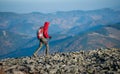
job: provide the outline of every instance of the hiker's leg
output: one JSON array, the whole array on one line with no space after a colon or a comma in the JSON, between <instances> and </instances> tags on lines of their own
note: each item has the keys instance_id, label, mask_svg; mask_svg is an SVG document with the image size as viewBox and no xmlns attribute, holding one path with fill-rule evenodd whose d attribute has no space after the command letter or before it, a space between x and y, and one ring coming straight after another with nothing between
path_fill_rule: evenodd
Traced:
<instances>
[{"instance_id":1,"label":"hiker's leg","mask_svg":"<svg viewBox=\"0 0 120 74\"><path fill-rule=\"evenodd\" d=\"M44 43L46 47L45 51L45 55L48 56L49 54L49 47L47 39L44 38L43 40L43 44Z\"/></svg>"},{"instance_id":2,"label":"hiker's leg","mask_svg":"<svg viewBox=\"0 0 120 74\"><path fill-rule=\"evenodd\" d=\"M49 47L48 43L46 44L44 45L46 45L46 49L45 52L46 56L49 56Z\"/></svg>"},{"instance_id":3,"label":"hiker's leg","mask_svg":"<svg viewBox=\"0 0 120 74\"><path fill-rule=\"evenodd\" d=\"M41 43L40 41L39 48L35 51L34 56L37 56L37 54L42 47L43 45L42 41Z\"/></svg>"}]
</instances>

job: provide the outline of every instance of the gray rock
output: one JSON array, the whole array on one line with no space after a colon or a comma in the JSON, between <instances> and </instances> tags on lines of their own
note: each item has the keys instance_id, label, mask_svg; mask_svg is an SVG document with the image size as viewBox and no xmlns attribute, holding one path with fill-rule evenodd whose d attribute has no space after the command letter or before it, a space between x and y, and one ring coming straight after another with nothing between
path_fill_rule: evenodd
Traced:
<instances>
[{"instance_id":1,"label":"gray rock","mask_svg":"<svg viewBox=\"0 0 120 74\"><path fill-rule=\"evenodd\" d=\"M116 49L115 48L111 49L102 49L86 51L75 52L65 53L59 53L53 54L48 57L43 57L45 56L39 57L29 57L15 58L17 59L13 58L4 59L0 60L0 66L2 62L2 66L0 68L2 67L4 70L2 71L5 71L5 74L19 74L17 73L24 74L24 73L31 74L50 74L120 74L120 49Z\"/></svg>"}]
</instances>

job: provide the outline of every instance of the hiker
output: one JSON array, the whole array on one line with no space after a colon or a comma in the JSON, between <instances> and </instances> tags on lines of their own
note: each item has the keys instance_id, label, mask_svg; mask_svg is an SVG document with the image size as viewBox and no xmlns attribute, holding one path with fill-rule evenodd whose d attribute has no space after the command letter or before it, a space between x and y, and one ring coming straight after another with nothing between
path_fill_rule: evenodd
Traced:
<instances>
[{"instance_id":1,"label":"hiker","mask_svg":"<svg viewBox=\"0 0 120 74\"><path fill-rule=\"evenodd\" d=\"M34 52L33 56L36 57L37 57L37 54L42 47L44 43L46 47L45 53L47 57L49 54L49 47L48 40L46 39L51 39L51 36L48 35L48 28L50 23L49 22L45 22L44 25L45 26L40 27L37 33L37 38L38 38L40 42L39 41L40 45L39 43L39 48Z\"/></svg>"}]
</instances>

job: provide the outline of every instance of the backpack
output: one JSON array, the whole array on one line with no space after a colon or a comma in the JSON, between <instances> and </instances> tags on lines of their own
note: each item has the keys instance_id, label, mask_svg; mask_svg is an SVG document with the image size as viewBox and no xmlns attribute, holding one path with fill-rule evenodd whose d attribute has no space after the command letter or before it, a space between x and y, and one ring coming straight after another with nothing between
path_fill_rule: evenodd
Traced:
<instances>
[{"instance_id":1,"label":"backpack","mask_svg":"<svg viewBox=\"0 0 120 74\"><path fill-rule=\"evenodd\" d=\"M37 38L39 39L44 37L43 34L43 27L40 27L37 33Z\"/></svg>"}]
</instances>

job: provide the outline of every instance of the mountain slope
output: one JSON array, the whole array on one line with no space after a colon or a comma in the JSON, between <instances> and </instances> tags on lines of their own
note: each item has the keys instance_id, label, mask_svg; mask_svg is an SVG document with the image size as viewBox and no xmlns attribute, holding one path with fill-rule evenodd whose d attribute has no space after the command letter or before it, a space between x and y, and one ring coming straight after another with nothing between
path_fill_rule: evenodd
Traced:
<instances>
[{"instance_id":1,"label":"mountain slope","mask_svg":"<svg viewBox=\"0 0 120 74\"><path fill-rule=\"evenodd\" d=\"M80 33L78 32L74 32L74 31L78 30L81 31L86 30L90 28L95 26L100 25L112 24L120 22L119 20L120 18L120 11L116 11L111 9L106 8L104 9L95 10L89 11L79 11L81 10L71 11L62 12L50 13L46 14L37 12L25 14L20 14L9 12L0 12L0 29L9 29L9 31L14 32L21 34L25 34L35 37L36 31L40 26L44 24L45 21L50 21L51 25L50 32L50 34L55 34L59 32L59 34L67 34L67 32L71 31L72 28L76 29L71 32L73 32L72 34L76 33ZM51 29L55 29L57 31L55 31ZM59 29L56 29L57 28Z\"/></svg>"},{"instance_id":2,"label":"mountain slope","mask_svg":"<svg viewBox=\"0 0 120 74\"><path fill-rule=\"evenodd\" d=\"M100 26L94 27L86 31L82 32L81 32L77 35L65 37L64 36L63 34L63 38L58 39L50 41L49 43L50 45L50 53L61 52L72 52L79 51L84 49L85 50L95 49L104 48L120 48L120 23L118 23L116 24L104 26ZM3 51L9 51L9 52L10 53L6 52L6 55L4 55L0 56L0 58L14 57L31 56L33 53L37 48L39 43L37 42L40 42L35 39L37 38L34 38L30 39L32 38L25 40L21 41L25 43L21 43L25 46L21 46L21 48L14 49L14 51L10 51L9 49L7 50L6 49ZM41 55L45 54L44 53L44 49L43 51L44 47L39 53ZM22 54L25 53L27 54ZM60 37L59 35L58 37Z\"/></svg>"},{"instance_id":3,"label":"mountain slope","mask_svg":"<svg viewBox=\"0 0 120 74\"><path fill-rule=\"evenodd\" d=\"M120 24L118 23L119 24L115 24L106 26L102 26L97 28L97 27L89 29L88 31L83 32L76 36L72 36L67 38L63 40L59 40L58 42L54 44L54 41L52 46L51 44L52 48L51 46L51 51L53 51L53 50L57 52L63 51L62 52L74 51L78 51L83 49L85 50L90 49L105 48L112 48L110 47L120 48Z\"/></svg>"},{"instance_id":4,"label":"mountain slope","mask_svg":"<svg viewBox=\"0 0 120 74\"><path fill-rule=\"evenodd\" d=\"M65 52L78 51L82 49L86 49L84 50L91 49L95 49L103 47L109 48L110 47L115 47L119 48L120 44L119 45L120 39L119 41L120 35L119 37L120 34L119 29L120 31L119 23L120 21L120 11L116 11L111 9L105 9L107 8L103 9L88 11L79 11L81 10L72 11L60 12L50 13L46 14L37 12L24 14L20 14L9 12L0 12L0 52L0 57L13 57L31 55L38 46L39 42L36 37L36 32L39 27L44 24L44 21L50 21L51 24L49 28L49 34L53 37L51 38L53 39L49 40L50 46L50 51L51 53L56 52ZM40 54L43 53L43 48L40 53ZM109 24L113 24L114 25L109 25ZM7 35L7 37L4 36ZM116 23L117 23L119 24L115 24ZM105 26L108 25L110 26ZM19 54L21 55L16 55Z\"/></svg>"},{"instance_id":5,"label":"mountain slope","mask_svg":"<svg viewBox=\"0 0 120 74\"><path fill-rule=\"evenodd\" d=\"M24 35L15 34L15 33L7 31L8 30L0 30L0 49L1 53L0 51L0 56L6 54L7 54L18 49L19 49L23 48L25 43L27 43L30 38L28 36Z\"/></svg>"}]
</instances>

